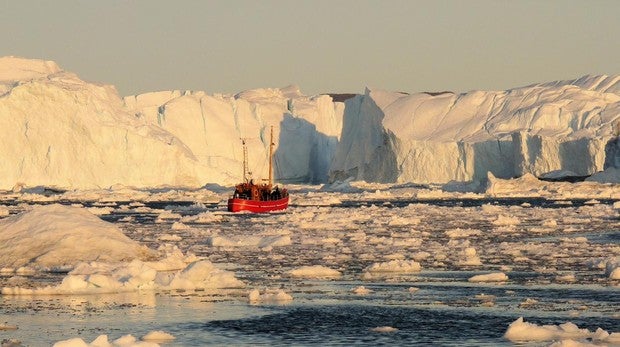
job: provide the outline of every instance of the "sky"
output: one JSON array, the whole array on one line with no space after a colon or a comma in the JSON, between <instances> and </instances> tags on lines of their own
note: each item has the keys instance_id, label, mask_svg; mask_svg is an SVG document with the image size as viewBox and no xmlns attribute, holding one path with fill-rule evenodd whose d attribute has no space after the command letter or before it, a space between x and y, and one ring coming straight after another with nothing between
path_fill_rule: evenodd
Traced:
<instances>
[{"instance_id":1,"label":"sky","mask_svg":"<svg viewBox=\"0 0 620 347\"><path fill-rule=\"evenodd\" d=\"M588 74L620 74L620 0L522 0L518 1L490 0L451 1L377 0L210 0L54 1L15 0L3 2L0 12L0 56L8 55L56 61L63 69L77 73L83 80L114 85L122 96L162 90L202 90L208 93L236 93L247 89L283 87L294 83L304 94L335 93L362 93L366 88L408 92L437 91L501 90L542 82L572 79Z\"/></svg>"}]
</instances>

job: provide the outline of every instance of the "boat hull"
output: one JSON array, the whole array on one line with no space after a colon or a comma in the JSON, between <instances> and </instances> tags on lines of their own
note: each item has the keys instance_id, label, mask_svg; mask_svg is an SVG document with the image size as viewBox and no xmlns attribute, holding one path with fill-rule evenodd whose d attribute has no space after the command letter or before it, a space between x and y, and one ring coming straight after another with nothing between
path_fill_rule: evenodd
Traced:
<instances>
[{"instance_id":1,"label":"boat hull","mask_svg":"<svg viewBox=\"0 0 620 347\"><path fill-rule=\"evenodd\" d=\"M232 212L236 212L247 211L257 213L264 213L274 211L283 210L288 207L289 198L287 197L281 199L264 201L252 200L245 199L233 198L228 199L228 211Z\"/></svg>"}]
</instances>

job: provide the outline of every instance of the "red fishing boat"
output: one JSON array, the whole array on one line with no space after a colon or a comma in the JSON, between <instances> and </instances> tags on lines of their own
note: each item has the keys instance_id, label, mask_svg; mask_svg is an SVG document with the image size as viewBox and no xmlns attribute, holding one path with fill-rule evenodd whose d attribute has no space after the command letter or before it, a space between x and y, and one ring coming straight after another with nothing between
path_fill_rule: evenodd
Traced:
<instances>
[{"instance_id":1,"label":"red fishing boat","mask_svg":"<svg viewBox=\"0 0 620 347\"><path fill-rule=\"evenodd\" d=\"M235 186L235 190L232 197L228 199L228 211L232 212L249 211L247 212L262 213L286 209L288 206L289 198L288 191L284 188L280 189L277 185L273 186L273 171L272 167L273 149L274 145L273 140L273 126L271 132L269 155L269 176L268 183L260 184L256 184L249 178L247 158L247 147L244 139L242 139L243 149L243 174L244 182Z\"/></svg>"}]
</instances>

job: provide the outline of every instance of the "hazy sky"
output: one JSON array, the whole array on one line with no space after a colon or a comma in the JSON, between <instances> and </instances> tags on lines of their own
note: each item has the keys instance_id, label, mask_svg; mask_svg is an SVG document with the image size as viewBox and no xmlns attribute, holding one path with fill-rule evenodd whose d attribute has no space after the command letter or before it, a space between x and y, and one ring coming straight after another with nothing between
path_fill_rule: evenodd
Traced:
<instances>
[{"instance_id":1,"label":"hazy sky","mask_svg":"<svg viewBox=\"0 0 620 347\"><path fill-rule=\"evenodd\" d=\"M38 1L16 0L3 2L0 8L0 54L54 60L64 69L77 73L82 79L116 85L121 95L161 90L184 89L231 93L254 88L298 85L308 95L326 92L363 92L365 86L395 91L456 91L506 89L532 83L575 78L587 74L620 74L620 1L581 0L577 1L490 1L336 0L158 1Z\"/></svg>"}]
</instances>

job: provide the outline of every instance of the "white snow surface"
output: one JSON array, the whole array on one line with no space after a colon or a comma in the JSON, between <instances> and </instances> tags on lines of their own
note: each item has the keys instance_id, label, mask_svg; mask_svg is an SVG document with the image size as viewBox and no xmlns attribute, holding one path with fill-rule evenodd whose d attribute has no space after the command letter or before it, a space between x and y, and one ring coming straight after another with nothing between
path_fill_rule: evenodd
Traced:
<instances>
[{"instance_id":1,"label":"white snow surface","mask_svg":"<svg viewBox=\"0 0 620 347\"><path fill-rule=\"evenodd\" d=\"M369 90L344 102L336 102L328 95L304 96L297 87L254 89L231 95L206 93L202 91L162 91L121 98L112 86L86 82L49 61L4 56L0 61L0 171L0 189L43 186L62 188L107 188L118 184L137 187L198 187L207 183L232 184L241 180L243 155L240 137L248 143L249 167L255 179L266 178L270 126L275 126L275 179L314 183L351 178L373 182L401 182L440 183L484 180L490 171L495 177L507 178L530 173L538 177L555 172L569 172L582 177L607 170L595 180L617 182L618 175L607 169L620 167L620 141L613 137L620 118L620 75L585 76L575 80L544 83L502 91L472 91L464 94L442 93L437 95L426 93L407 94L375 90Z\"/></svg>"},{"instance_id":2,"label":"white snow surface","mask_svg":"<svg viewBox=\"0 0 620 347\"><path fill-rule=\"evenodd\" d=\"M54 204L43 206L38 206L27 212L0 220L0 269L6 271L10 269L16 270L23 267L36 268L44 268L54 270L70 269L78 263L91 261L108 262L129 261L135 259L146 259L155 255L152 251L127 237L118 227L110 223L103 221L83 208Z\"/></svg>"}]
</instances>

